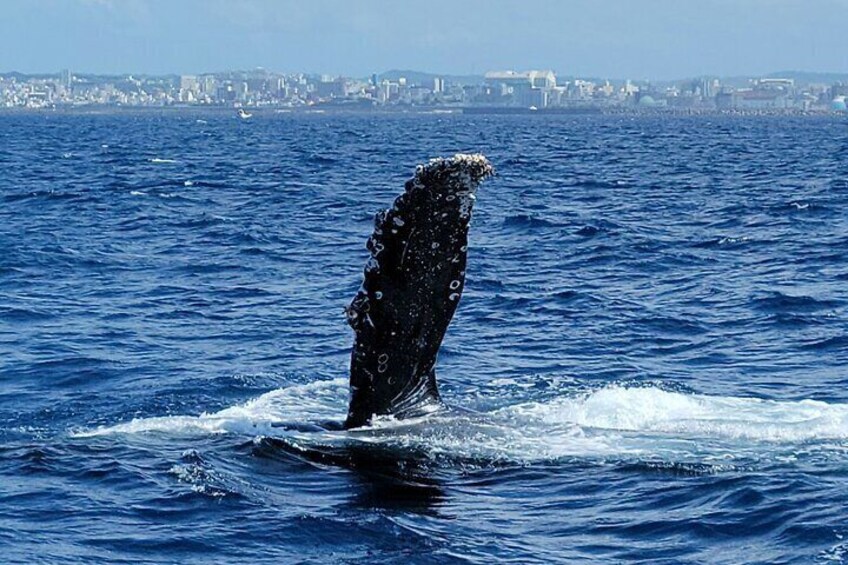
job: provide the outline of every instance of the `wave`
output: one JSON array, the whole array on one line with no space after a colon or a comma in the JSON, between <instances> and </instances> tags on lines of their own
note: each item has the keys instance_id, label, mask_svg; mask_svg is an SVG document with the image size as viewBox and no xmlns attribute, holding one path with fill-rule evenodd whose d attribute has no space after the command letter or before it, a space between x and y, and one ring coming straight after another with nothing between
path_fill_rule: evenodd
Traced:
<instances>
[{"instance_id":1,"label":"wave","mask_svg":"<svg viewBox=\"0 0 848 565\"><path fill-rule=\"evenodd\" d=\"M798 313L805 313L816 312L822 310L834 310L841 306L841 302L831 298L820 298L804 295L794 295L783 293L778 291L774 291L766 295L755 298L752 302L753 306L762 311L779 313L783 312Z\"/></svg>"},{"instance_id":2,"label":"wave","mask_svg":"<svg viewBox=\"0 0 848 565\"><path fill-rule=\"evenodd\" d=\"M559 224L546 219L525 214L508 215L503 221L504 227L532 229L537 228L546 228L559 227Z\"/></svg>"},{"instance_id":3,"label":"wave","mask_svg":"<svg viewBox=\"0 0 848 565\"><path fill-rule=\"evenodd\" d=\"M704 241L697 242L691 245L695 248L703 248L707 249L717 247L721 247L725 246L733 248L734 247L740 247L752 242L748 236L724 236L722 237L717 237Z\"/></svg>"},{"instance_id":4,"label":"wave","mask_svg":"<svg viewBox=\"0 0 848 565\"><path fill-rule=\"evenodd\" d=\"M130 434L160 432L176 435L186 435L216 433L233 433L245 435L272 435L283 425L289 423L293 425L304 422L318 422L344 414L348 393L348 379L336 379L328 381L321 381L274 390L249 401L214 413L204 413L198 416L169 416L134 419L130 422L73 433L73 437L88 437L115 434Z\"/></svg>"},{"instance_id":5,"label":"wave","mask_svg":"<svg viewBox=\"0 0 848 565\"><path fill-rule=\"evenodd\" d=\"M224 433L280 439L300 449L344 448L357 445L374 446L425 453L428 457L493 462L529 463L567 458L731 465L750 460L775 459L785 461L813 448L845 453L848 443L848 404L833 404L815 400L783 401L743 397L726 397L667 391L659 388L612 385L597 390L501 407L485 413L446 409L419 419L401 420L378 418L371 427L348 431L323 426L327 421L341 423L348 399L347 379L335 379L274 390L247 402L217 412L191 416L151 417L71 434L78 438L117 434L139 434L154 433L178 436Z\"/></svg>"},{"instance_id":6,"label":"wave","mask_svg":"<svg viewBox=\"0 0 848 565\"><path fill-rule=\"evenodd\" d=\"M515 413L526 419L554 425L575 424L585 428L631 432L645 432L667 434L679 437L740 439L757 441L793 443L814 440L848 439L848 405L811 400L791 401L768 400L749 397L728 397L670 392L654 387L633 387L611 386L580 397L559 399L546 403L534 403L505 409L507 413Z\"/></svg>"}]
</instances>

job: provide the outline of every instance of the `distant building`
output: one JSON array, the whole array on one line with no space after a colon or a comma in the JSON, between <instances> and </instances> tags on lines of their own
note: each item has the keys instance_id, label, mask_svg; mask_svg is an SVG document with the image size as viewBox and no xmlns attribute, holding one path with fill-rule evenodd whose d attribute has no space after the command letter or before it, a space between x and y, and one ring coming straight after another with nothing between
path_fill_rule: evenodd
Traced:
<instances>
[{"instance_id":1,"label":"distant building","mask_svg":"<svg viewBox=\"0 0 848 565\"><path fill-rule=\"evenodd\" d=\"M633 85L631 80L627 79L623 87L622 92L625 97L629 97L637 95L640 91L639 86Z\"/></svg>"},{"instance_id":2,"label":"distant building","mask_svg":"<svg viewBox=\"0 0 848 565\"><path fill-rule=\"evenodd\" d=\"M543 109L552 107L644 109L655 108L661 111L705 111L714 109L774 113L842 111L848 92L847 82L812 82L788 78L750 78L747 89L720 84L714 77L700 77L654 86L645 80L638 83L582 80L575 78L557 83L556 76L551 70L490 71L482 81L447 81L433 74L428 81L398 79L381 81L376 74L365 80L327 75L283 74L263 69L175 76L103 76L72 73L67 69L50 76L0 73L0 107L48 108L95 105L130 106L165 106L173 104L298 108L315 104L351 108L426 106L487 106Z\"/></svg>"},{"instance_id":3,"label":"distant building","mask_svg":"<svg viewBox=\"0 0 848 565\"><path fill-rule=\"evenodd\" d=\"M741 89L730 92L721 92L716 97L716 106L722 109L755 110L786 109L793 106L792 99L779 89L770 90Z\"/></svg>"},{"instance_id":4,"label":"distant building","mask_svg":"<svg viewBox=\"0 0 848 565\"><path fill-rule=\"evenodd\" d=\"M776 89L788 91L794 89L795 84L794 79L782 78L763 78L753 81L756 88L761 90L768 89Z\"/></svg>"},{"instance_id":5,"label":"distant building","mask_svg":"<svg viewBox=\"0 0 848 565\"><path fill-rule=\"evenodd\" d=\"M217 85L215 77L212 75L204 75L201 82L202 86L202 92L209 95L213 95L215 93Z\"/></svg>"},{"instance_id":6,"label":"distant building","mask_svg":"<svg viewBox=\"0 0 848 565\"><path fill-rule=\"evenodd\" d=\"M577 79L570 84L569 90L571 98L582 99L587 99L593 96L595 90L595 86L594 82Z\"/></svg>"},{"instance_id":7,"label":"distant building","mask_svg":"<svg viewBox=\"0 0 848 565\"><path fill-rule=\"evenodd\" d=\"M842 97L848 96L848 85L840 82L832 85L830 89L830 99L835 99L841 96Z\"/></svg>"},{"instance_id":8,"label":"distant building","mask_svg":"<svg viewBox=\"0 0 848 565\"><path fill-rule=\"evenodd\" d=\"M180 78L180 88L178 98L181 102L193 102L197 100L197 97L200 92L200 83L197 76L191 75L182 75Z\"/></svg>"},{"instance_id":9,"label":"distant building","mask_svg":"<svg viewBox=\"0 0 848 565\"><path fill-rule=\"evenodd\" d=\"M318 82L315 86L315 92L318 97L323 98L340 98L346 96L346 91L345 87L346 81L342 78L331 78L330 80Z\"/></svg>"},{"instance_id":10,"label":"distant building","mask_svg":"<svg viewBox=\"0 0 848 565\"><path fill-rule=\"evenodd\" d=\"M500 97L514 105L541 108L547 106L550 95L556 87L556 77L552 70L543 71L537 70L518 72L509 70L507 71L490 71L485 74L485 84L500 94Z\"/></svg>"},{"instance_id":11,"label":"distant building","mask_svg":"<svg viewBox=\"0 0 848 565\"><path fill-rule=\"evenodd\" d=\"M60 78L61 82L65 89L70 90L73 81L73 77L71 71L65 68L61 73L61 77Z\"/></svg>"},{"instance_id":12,"label":"distant building","mask_svg":"<svg viewBox=\"0 0 848 565\"><path fill-rule=\"evenodd\" d=\"M489 85L505 85L513 87L526 88L552 88L556 86L556 77L552 70L542 71L537 70L520 72L509 70L507 71L490 71L485 74L485 82Z\"/></svg>"},{"instance_id":13,"label":"distant building","mask_svg":"<svg viewBox=\"0 0 848 565\"><path fill-rule=\"evenodd\" d=\"M198 92L200 83L197 76L193 75L182 75L180 78L180 89L188 91Z\"/></svg>"},{"instance_id":14,"label":"distant building","mask_svg":"<svg viewBox=\"0 0 848 565\"><path fill-rule=\"evenodd\" d=\"M700 80L697 90L695 94L707 99L711 99L715 97L720 88L720 83L718 79L713 79L705 78Z\"/></svg>"}]
</instances>

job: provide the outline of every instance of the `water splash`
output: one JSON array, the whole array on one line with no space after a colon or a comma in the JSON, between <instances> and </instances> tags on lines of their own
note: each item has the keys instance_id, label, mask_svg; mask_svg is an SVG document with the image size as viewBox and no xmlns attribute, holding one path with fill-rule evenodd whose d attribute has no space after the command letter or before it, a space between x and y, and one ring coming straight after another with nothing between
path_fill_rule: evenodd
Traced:
<instances>
[{"instance_id":1,"label":"water splash","mask_svg":"<svg viewBox=\"0 0 848 565\"><path fill-rule=\"evenodd\" d=\"M335 379L273 390L245 403L216 412L192 416L152 417L74 433L77 438L116 434L158 433L178 436L228 433L256 437L270 437L292 441L303 447L316 448L373 445L425 453L432 457L522 463L568 458L713 463L721 461L763 460L791 460L800 450L821 449L843 454L848 437L848 405L809 400L782 401L671 392L654 387L633 387L614 385L577 395L567 394L547 400L515 404L485 413L446 410L415 419L376 418L373 425L346 432L323 427L323 423L340 421L348 399L347 379Z\"/></svg>"}]
</instances>

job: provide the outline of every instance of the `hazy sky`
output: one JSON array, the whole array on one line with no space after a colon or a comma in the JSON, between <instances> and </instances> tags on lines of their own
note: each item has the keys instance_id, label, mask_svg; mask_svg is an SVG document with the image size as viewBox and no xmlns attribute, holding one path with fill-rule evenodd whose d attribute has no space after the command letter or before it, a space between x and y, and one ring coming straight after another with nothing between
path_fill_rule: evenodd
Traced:
<instances>
[{"instance_id":1,"label":"hazy sky","mask_svg":"<svg viewBox=\"0 0 848 565\"><path fill-rule=\"evenodd\" d=\"M558 74L622 78L678 78L704 74L753 75L782 70L802 70L848 72L848 0L126 0L0 0L0 71L45 72L69 68L79 72L118 73L189 73L261 67L284 72L298 71L359 76L391 69L411 69L451 74L481 73L491 69L553 68Z\"/></svg>"}]
</instances>

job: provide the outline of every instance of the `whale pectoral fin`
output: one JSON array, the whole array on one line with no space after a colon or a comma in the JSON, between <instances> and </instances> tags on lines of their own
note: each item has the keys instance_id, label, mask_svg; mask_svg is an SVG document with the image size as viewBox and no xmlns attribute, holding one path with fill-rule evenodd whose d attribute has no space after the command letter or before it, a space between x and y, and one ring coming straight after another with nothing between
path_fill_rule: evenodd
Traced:
<instances>
[{"instance_id":1,"label":"whale pectoral fin","mask_svg":"<svg viewBox=\"0 0 848 565\"><path fill-rule=\"evenodd\" d=\"M467 233L478 184L494 171L483 155L457 155L449 159L436 159L419 167L391 208L376 215L374 231L367 244L370 256L366 264L363 284L346 311L348 320L356 335L351 361L351 399L345 427L350 428L367 424L374 415L393 415L399 418L408 417L440 403L434 368L440 345L458 304L464 286L467 251Z\"/></svg>"}]
</instances>

